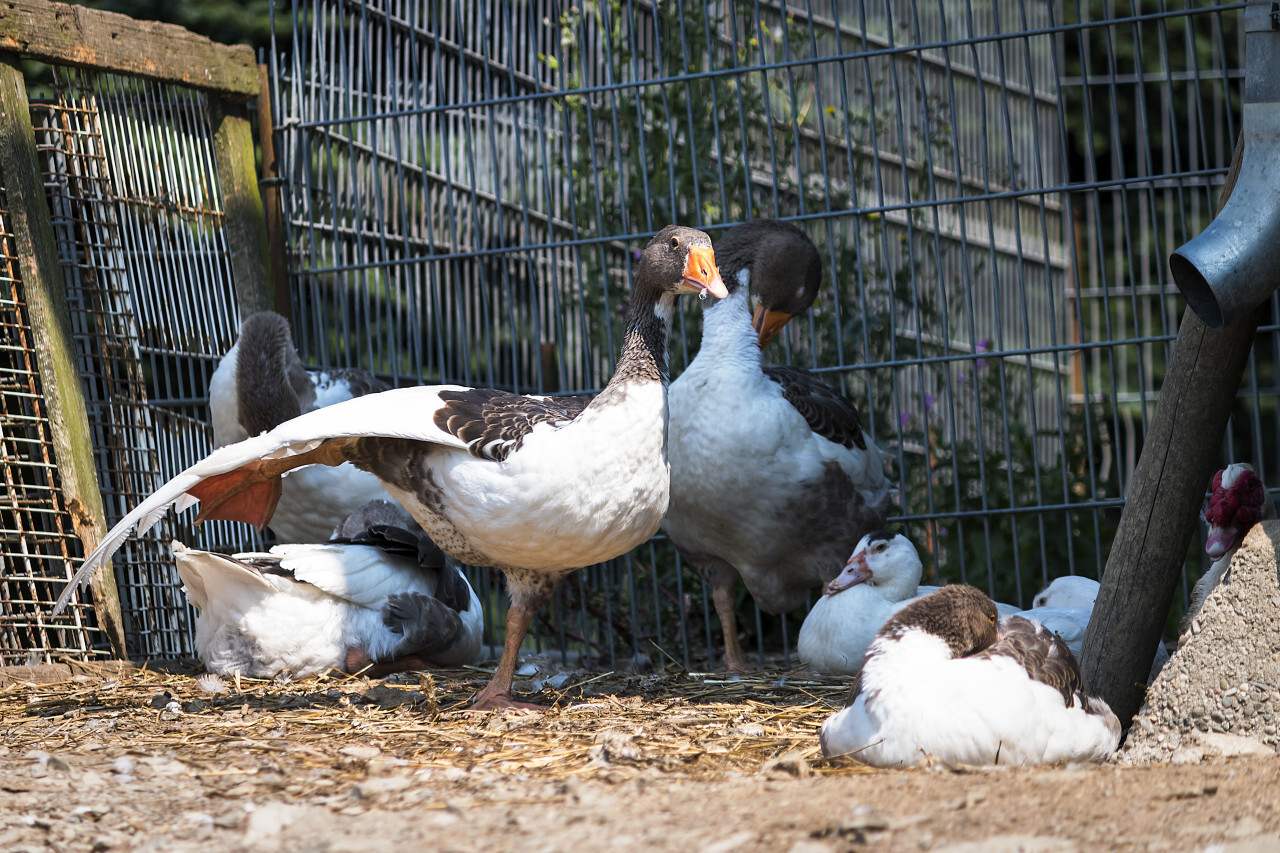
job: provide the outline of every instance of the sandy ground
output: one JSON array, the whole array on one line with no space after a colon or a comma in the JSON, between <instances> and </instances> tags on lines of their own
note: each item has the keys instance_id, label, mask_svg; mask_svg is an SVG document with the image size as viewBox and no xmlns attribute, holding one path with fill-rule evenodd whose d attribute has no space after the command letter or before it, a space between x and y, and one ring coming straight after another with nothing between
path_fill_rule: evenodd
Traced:
<instances>
[{"instance_id":1,"label":"sandy ground","mask_svg":"<svg viewBox=\"0 0 1280 853\"><path fill-rule=\"evenodd\" d=\"M843 682L772 672L731 682L719 676L575 674L538 697L556 704L544 714L476 714L460 710L485 676L468 670L371 682L363 679L315 679L283 685L244 682L211 694L191 675L124 670L83 673L52 685L0 679L0 851L165 851L626 850L734 851L961 850L1280 850L1280 758L1223 758L1185 765L874 771L852 762L825 762L817 749L816 729L846 691Z\"/></svg>"}]
</instances>

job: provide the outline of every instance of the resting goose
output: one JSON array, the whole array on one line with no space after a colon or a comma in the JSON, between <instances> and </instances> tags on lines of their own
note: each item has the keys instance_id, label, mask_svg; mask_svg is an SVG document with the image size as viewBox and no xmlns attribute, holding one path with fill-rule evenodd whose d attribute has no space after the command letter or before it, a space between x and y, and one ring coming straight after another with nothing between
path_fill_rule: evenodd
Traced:
<instances>
[{"instance_id":1,"label":"resting goose","mask_svg":"<svg viewBox=\"0 0 1280 853\"><path fill-rule=\"evenodd\" d=\"M821 280L821 262L813 243L796 226L772 220L755 220L729 229L715 247L729 297L706 308L700 352L670 388L671 507L663 527L680 553L707 580L724 634L726 669L736 672L748 669L736 635L734 583L740 577L760 608L775 614L803 605L807 590L833 579L862 535L883 525L889 506L890 489L879 452L863 432L858 412L846 399L802 368L763 365L760 349L793 315L809 309Z\"/></svg>"},{"instance_id":2,"label":"resting goose","mask_svg":"<svg viewBox=\"0 0 1280 853\"><path fill-rule=\"evenodd\" d=\"M824 756L849 755L875 767L909 767L931 758L953 765L1015 765L1105 759L1119 746L1120 722L1104 701L1084 695L1077 663L1061 640L1040 625L1018 616L998 617L996 606L983 592L966 585L952 585L908 605L885 624L871 646L847 705L823 723L820 737Z\"/></svg>"},{"instance_id":3,"label":"resting goose","mask_svg":"<svg viewBox=\"0 0 1280 853\"><path fill-rule=\"evenodd\" d=\"M1032 610L1022 611L1019 615L1043 625L1062 639L1077 658L1081 653L1084 636L1090 620L1099 588L1099 581L1079 576L1064 576L1055 579L1034 597ZM1169 653L1162 640L1155 650L1147 684L1152 682L1169 658Z\"/></svg>"},{"instance_id":4,"label":"resting goose","mask_svg":"<svg viewBox=\"0 0 1280 853\"><path fill-rule=\"evenodd\" d=\"M189 600L197 610L195 648L210 672L262 678L302 678L337 669L379 677L400 670L474 663L481 648L483 615L479 599L460 572L398 506L384 502L339 525L347 537L324 544L279 544L268 552L227 555L192 549L175 540L171 547Z\"/></svg>"},{"instance_id":5,"label":"resting goose","mask_svg":"<svg viewBox=\"0 0 1280 853\"><path fill-rule=\"evenodd\" d=\"M216 448L263 433L303 413L371 393L387 390L389 386L362 370L306 371L293 345L288 320L274 312L263 311L244 319L237 343L224 355L210 381L209 402ZM336 467L314 466L292 472L283 480L280 500L269 524L278 542L323 542L337 522L371 500L391 500L376 477L347 463Z\"/></svg>"},{"instance_id":6,"label":"resting goose","mask_svg":"<svg viewBox=\"0 0 1280 853\"><path fill-rule=\"evenodd\" d=\"M622 352L610 383L591 401L525 396L498 390L448 386L402 388L365 396L303 414L262 435L217 450L167 483L122 519L85 560L54 609L64 607L74 589L102 564L134 529L148 529L171 504L183 509L202 500L202 517L241 520L260 526L268 523L280 495L280 475L304 465L352 463L375 474L443 551L461 562L496 567L506 574L509 598L504 649L495 676L477 696L472 708L520 707L509 694L519 651L534 612L545 603L561 580L576 569L616 557L641 544L657 531L668 505L669 479L666 451L667 342L679 293L726 295L709 238L701 231L669 225L653 238L641 255L625 321Z\"/></svg>"},{"instance_id":7,"label":"resting goose","mask_svg":"<svg viewBox=\"0 0 1280 853\"><path fill-rule=\"evenodd\" d=\"M1186 633L1209 593L1220 583L1230 564L1232 557L1248 532L1258 521L1276 518L1275 506L1265 487L1252 466L1246 463L1233 463L1214 474L1209 502L1204 516L1209 528L1205 543L1205 551L1212 561L1208 570L1194 585L1188 610L1180 623L1179 634Z\"/></svg>"},{"instance_id":8,"label":"resting goose","mask_svg":"<svg viewBox=\"0 0 1280 853\"><path fill-rule=\"evenodd\" d=\"M865 653L881 627L903 602L915 595L921 575L922 567L918 552L906 536L888 531L876 531L862 538L840 574L830 581L802 624L797 649L800 660L817 672L831 674L855 674L860 670Z\"/></svg>"}]
</instances>

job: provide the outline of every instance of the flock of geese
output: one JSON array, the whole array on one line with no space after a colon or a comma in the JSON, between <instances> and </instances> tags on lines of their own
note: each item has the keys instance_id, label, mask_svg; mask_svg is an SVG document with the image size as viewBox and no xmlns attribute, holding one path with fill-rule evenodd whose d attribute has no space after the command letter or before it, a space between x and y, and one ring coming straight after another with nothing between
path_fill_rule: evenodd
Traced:
<instances>
[{"instance_id":1,"label":"flock of geese","mask_svg":"<svg viewBox=\"0 0 1280 853\"><path fill-rule=\"evenodd\" d=\"M539 707L516 699L511 690L518 654L533 616L572 571L622 555L663 529L681 554L707 580L724 633L726 669L746 670L733 617L737 580L769 613L795 609L813 587L824 591L801 628L798 652L807 667L855 678L848 702L821 727L822 751L886 767L905 767L930 759L975 765L1105 759L1119 745L1120 723L1102 700L1084 694L1075 657L1097 593L1097 582L1075 577L1055 580L1028 611L998 604L971 586L922 587L920 554L904 535L883 529L893 492L880 454L851 402L805 369L764 364L763 348L789 320L813 305L823 275L817 249L802 231L786 222L755 220L729 229L715 245L702 231L670 225L655 235L638 258L615 375L594 398L550 397L447 385L390 389L361 371L307 371L293 347L287 322L271 312L250 316L212 378L209 397L217 449L158 489L113 527L76 572L54 611L135 532L148 530L169 509L200 505L199 519L229 519L271 528L280 544L268 552L226 555L171 545L184 587L198 614L195 646L210 671L261 677L304 677L334 668L371 674L474 662L481 650L482 605L454 561L490 566L504 573L509 596L504 647L492 680L474 697L473 709ZM1254 471L1238 464L1217 475L1208 513L1210 557L1227 561L1250 525L1274 511ZM667 347L679 295L706 300L703 339L696 357L675 383L668 383ZM1220 569L1197 586L1197 607L1221 573Z\"/></svg>"}]
</instances>

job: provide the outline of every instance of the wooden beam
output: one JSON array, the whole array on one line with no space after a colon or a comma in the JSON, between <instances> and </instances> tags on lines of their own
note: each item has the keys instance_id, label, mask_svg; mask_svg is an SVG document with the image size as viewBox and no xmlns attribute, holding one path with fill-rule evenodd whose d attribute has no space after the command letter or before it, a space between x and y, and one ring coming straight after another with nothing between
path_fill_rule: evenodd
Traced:
<instances>
[{"instance_id":1,"label":"wooden beam","mask_svg":"<svg viewBox=\"0 0 1280 853\"><path fill-rule=\"evenodd\" d=\"M242 317L258 311L276 308L271 277L271 256L263 203L258 184L252 130L243 103L224 101L210 95L208 111L224 208L224 224L237 300Z\"/></svg>"},{"instance_id":2,"label":"wooden beam","mask_svg":"<svg viewBox=\"0 0 1280 853\"><path fill-rule=\"evenodd\" d=\"M15 56L0 53L0 184L4 187L17 250L18 261L40 373L41 390L51 428L61 489L67 511L87 553L97 546L106 528L93 453L90 429L76 361L72 329L50 211L44 191L24 79ZM108 568L95 574L90 586L98 619L117 658L126 658L121 608L113 572Z\"/></svg>"},{"instance_id":3,"label":"wooden beam","mask_svg":"<svg viewBox=\"0 0 1280 853\"><path fill-rule=\"evenodd\" d=\"M136 20L120 14L45 0L6 0L0 7L0 50L12 52L23 58L131 75L230 94L245 100L256 96L259 90L257 65L252 47L223 45L172 24Z\"/></svg>"},{"instance_id":4,"label":"wooden beam","mask_svg":"<svg viewBox=\"0 0 1280 853\"><path fill-rule=\"evenodd\" d=\"M274 288L274 310L289 321L292 326L291 298L288 275L286 234L280 197L278 166L274 145L274 129L271 106L268 69L263 64L260 68L260 93L257 101L259 142L262 158L262 192L270 251L271 277Z\"/></svg>"},{"instance_id":5,"label":"wooden beam","mask_svg":"<svg viewBox=\"0 0 1280 853\"><path fill-rule=\"evenodd\" d=\"M1126 498L1126 502L1083 643L1080 661L1087 689L1105 699L1126 727L1141 707L1151 663L1175 594L1209 480L1219 461L1225 431L1258 326L1269 306L1266 302L1248 316L1217 331L1209 329L1189 307L1184 312L1160 394ZM1219 211L1234 187L1242 152L1238 143ZM1279 269L1274 284L1280 285Z\"/></svg>"}]
</instances>

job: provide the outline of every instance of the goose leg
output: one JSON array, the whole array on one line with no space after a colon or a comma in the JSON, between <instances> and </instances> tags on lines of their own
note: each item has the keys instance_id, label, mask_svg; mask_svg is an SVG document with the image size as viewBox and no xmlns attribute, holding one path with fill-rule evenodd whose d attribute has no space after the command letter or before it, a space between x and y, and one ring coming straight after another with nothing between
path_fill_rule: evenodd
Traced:
<instances>
[{"instance_id":1,"label":"goose leg","mask_svg":"<svg viewBox=\"0 0 1280 853\"><path fill-rule=\"evenodd\" d=\"M734 586L732 578L722 582L718 577L712 584L712 595L713 603L722 627L725 647L725 667L727 672L747 672L751 669L747 664L739 643L736 623Z\"/></svg>"},{"instance_id":2,"label":"goose leg","mask_svg":"<svg viewBox=\"0 0 1280 853\"><path fill-rule=\"evenodd\" d=\"M544 706L536 704L516 701L511 695L511 687L520 649L537 608L528 606L520 601L513 591L513 598L506 617L504 649L496 671L489 683L477 695L469 710L491 710L505 708L513 708L541 710Z\"/></svg>"}]
</instances>

